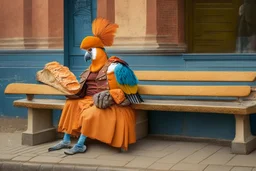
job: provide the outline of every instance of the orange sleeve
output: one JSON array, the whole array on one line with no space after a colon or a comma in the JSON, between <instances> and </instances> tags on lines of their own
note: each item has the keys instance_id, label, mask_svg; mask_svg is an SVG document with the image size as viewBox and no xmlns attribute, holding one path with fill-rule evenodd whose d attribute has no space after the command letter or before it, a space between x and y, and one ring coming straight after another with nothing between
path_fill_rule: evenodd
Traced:
<instances>
[{"instance_id":1,"label":"orange sleeve","mask_svg":"<svg viewBox=\"0 0 256 171\"><path fill-rule=\"evenodd\" d=\"M110 94L117 105L118 104L119 104L123 102L126 98L124 92L120 89L113 89L109 90Z\"/></svg>"}]
</instances>

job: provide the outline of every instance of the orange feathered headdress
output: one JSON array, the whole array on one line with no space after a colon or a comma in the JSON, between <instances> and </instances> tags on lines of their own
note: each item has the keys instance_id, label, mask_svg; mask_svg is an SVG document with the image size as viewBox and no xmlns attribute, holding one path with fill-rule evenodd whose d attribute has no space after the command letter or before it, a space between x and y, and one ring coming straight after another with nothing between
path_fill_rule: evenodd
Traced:
<instances>
[{"instance_id":1,"label":"orange feathered headdress","mask_svg":"<svg viewBox=\"0 0 256 171\"><path fill-rule=\"evenodd\" d=\"M92 32L94 36L88 36L83 39L80 46L81 49L87 50L94 47L102 48L105 46L111 46L113 43L114 38L118 25L116 24L111 23L106 19L99 17L95 19L92 24Z\"/></svg>"}]
</instances>

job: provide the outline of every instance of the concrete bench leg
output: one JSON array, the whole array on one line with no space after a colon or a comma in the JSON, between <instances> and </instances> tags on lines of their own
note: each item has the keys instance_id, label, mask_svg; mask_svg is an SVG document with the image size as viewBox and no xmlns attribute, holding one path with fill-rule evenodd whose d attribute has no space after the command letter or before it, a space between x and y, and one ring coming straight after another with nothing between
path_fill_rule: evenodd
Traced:
<instances>
[{"instance_id":1,"label":"concrete bench leg","mask_svg":"<svg viewBox=\"0 0 256 171\"><path fill-rule=\"evenodd\" d=\"M137 110L135 111L136 117L136 139L138 140L143 138L147 136L148 134L148 116L147 111L141 110Z\"/></svg>"},{"instance_id":2,"label":"concrete bench leg","mask_svg":"<svg viewBox=\"0 0 256 171\"><path fill-rule=\"evenodd\" d=\"M253 151L256 147L256 137L251 134L250 124L249 115L235 115L236 123L236 133L235 138L232 142L232 152L236 154L247 154Z\"/></svg>"},{"instance_id":3,"label":"concrete bench leg","mask_svg":"<svg viewBox=\"0 0 256 171\"><path fill-rule=\"evenodd\" d=\"M22 133L22 145L29 145L31 146L43 143L52 141L56 139L56 128L53 126L52 121L52 110L50 109L38 109L28 108L28 122L27 129L26 131Z\"/></svg>"}]
</instances>

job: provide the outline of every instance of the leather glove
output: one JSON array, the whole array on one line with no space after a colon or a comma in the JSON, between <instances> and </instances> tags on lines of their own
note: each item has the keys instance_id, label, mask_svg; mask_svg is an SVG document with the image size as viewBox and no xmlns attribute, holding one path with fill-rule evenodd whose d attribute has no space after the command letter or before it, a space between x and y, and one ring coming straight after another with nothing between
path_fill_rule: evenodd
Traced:
<instances>
[{"instance_id":1,"label":"leather glove","mask_svg":"<svg viewBox=\"0 0 256 171\"><path fill-rule=\"evenodd\" d=\"M104 109L105 109L114 104L113 98L111 96L109 92L109 90L105 90L105 91L100 92L96 94L93 96L94 104L97 108Z\"/></svg>"}]
</instances>

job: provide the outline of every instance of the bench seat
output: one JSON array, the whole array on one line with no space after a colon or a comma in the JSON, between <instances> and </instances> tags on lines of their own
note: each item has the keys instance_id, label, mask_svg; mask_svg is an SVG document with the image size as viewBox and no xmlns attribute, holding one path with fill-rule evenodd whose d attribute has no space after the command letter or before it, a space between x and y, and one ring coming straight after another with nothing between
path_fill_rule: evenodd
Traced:
<instances>
[{"instance_id":1,"label":"bench seat","mask_svg":"<svg viewBox=\"0 0 256 171\"><path fill-rule=\"evenodd\" d=\"M245 101L241 102L237 101L212 101L206 100L208 101L194 100L144 100L144 103L138 104L133 104L132 107L133 109L142 110L148 110L165 111L188 112L212 113L229 114L235 114L246 115L256 113L256 101ZM59 109L59 110L63 109L66 100L50 99L34 99L31 101L26 99L14 100L14 106L19 107L33 108L44 109Z\"/></svg>"}]
</instances>

